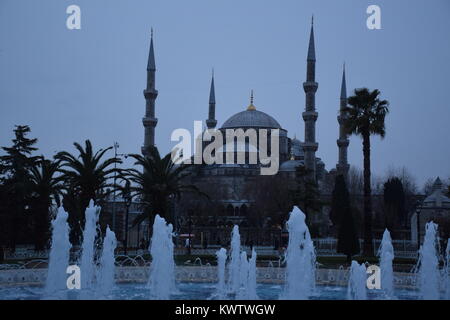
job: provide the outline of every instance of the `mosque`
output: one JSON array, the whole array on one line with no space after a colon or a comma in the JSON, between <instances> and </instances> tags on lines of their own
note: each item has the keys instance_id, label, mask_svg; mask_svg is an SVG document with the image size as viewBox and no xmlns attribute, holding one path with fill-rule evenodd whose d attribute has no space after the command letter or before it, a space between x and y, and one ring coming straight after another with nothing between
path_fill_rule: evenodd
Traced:
<instances>
[{"instance_id":1,"label":"mosque","mask_svg":"<svg viewBox=\"0 0 450 320\"><path fill-rule=\"evenodd\" d=\"M220 130L224 136L227 129L256 129L279 129L279 169L277 175L288 184L294 181L297 167L302 166L311 173L320 188L325 178L330 175L340 174L347 175L349 168L347 160L347 151L349 144L349 140L343 128L344 110L347 104L345 69L343 70L340 99L340 110L338 119L339 135L337 141L339 159L336 168L327 171L323 162L316 155L319 145L316 139L316 124L319 114L315 104L315 97L318 86L315 69L316 60L313 23L311 23L310 37L307 53L307 65L306 80L302 83L305 94L305 107L302 117L305 124L304 140L302 141L294 137L289 137L288 132L277 120L268 114L259 110L253 103L253 94L249 105L246 109L231 116L218 128L216 128L218 122L215 116L216 103L215 94L214 75L212 76L209 97L208 116L206 120L206 128ZM216 202L222 205L219 215L219 221L215 220L210 224L216 224L246 223L246 216L255 199L251 199L245 190L257 188L257 177L260 173L261 162L254 164L210 164L192 165L192 173L190 177L190 183L194 184L201 189L211 191ZM156 68L153 41L153 35L151 39L147 69L147 86L144 92L146 103L146 109L143 124L145 131L144 144L141 151L144 155L148 147L155 145L155 130L158 120L155 113L155 103L158 93L155 87ZM180 207L178 216L186 216L186 210ZM213 214L206 214L205 221ZM246 151L251 152L247 144Z\"/></svg>"}]
</instances>

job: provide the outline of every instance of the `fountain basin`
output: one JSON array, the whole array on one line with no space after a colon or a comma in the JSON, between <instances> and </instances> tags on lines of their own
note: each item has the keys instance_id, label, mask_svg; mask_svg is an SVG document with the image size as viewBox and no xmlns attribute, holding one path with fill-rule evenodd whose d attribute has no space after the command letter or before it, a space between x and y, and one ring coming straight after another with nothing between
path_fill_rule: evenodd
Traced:
<instances>
[{"instance_id":1,"label":"fountain basin","mask_svg":"<svg viewBox=\"0 0 450 320\"><path fill-rule=\"evenodd\" d=\"M47 269L14 269L10 270L0 270L0 295L3 287L8 286L41 286L45 284L45 280L47 276ZM218 281L217 274L217 268L214 266L175 266L175 278L177 282L208 283L215 283ZM115 272L115 279L117 283L147 283L149 274L149 267L116 267ZM346 286L348 281L348 270L340 269L317 269L316 274L316 282L318 285L339 286ZM285 268L258 267L256 273L258 284L283 284L285 276ZM415 289L416 275L411 273L404 273L394 272L395 287L399 289Z\"/></svg>"},{"instance_id":2,"label":"fountain basin","mask_svg":"<svg viewBox=\"0 0 450 320\"><path fill-rule=\"evenodd\" d=\"M180 282L182 283L177 283L178 293L170 295L170 299L177 300L208 300L214 293L216 289L216 284L203 282L195 283ZM11 286L0 288L0 300L36 300L41 299L44 295L44 288L40 286L19 285L21 286ZM109 298L123 300L145 300L150 299L150 293L146 283L120 283L116 285ZM346 300L346 288L339 286L329 286L321 285L316 287L313 293L309 298L313 300ZM259 298L265 300L277 300L282 293L283 289L283 285L277 284L259 283L256 289ZM414 290L400 289L396 289L395 294L398 299L407 300L416 300L419 294ZM383 299L383 297L379 291L368 291L368 299L372 300ZM67 296L67 299L76 299L79 293L71 291Z\"/></svg>"}]
</instances>

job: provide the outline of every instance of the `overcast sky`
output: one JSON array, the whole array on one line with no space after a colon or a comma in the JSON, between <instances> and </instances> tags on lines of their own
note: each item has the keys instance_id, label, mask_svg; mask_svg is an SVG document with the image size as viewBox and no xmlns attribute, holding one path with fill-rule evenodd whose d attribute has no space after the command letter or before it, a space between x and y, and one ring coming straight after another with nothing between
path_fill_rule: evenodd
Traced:
<instances>
[{"instance_id":1,"label":"overcast sky","mask_svg":"<svg viewBox=\"0 0 450 320\"><path fill-rule=\"evenodd\" d=\"M177 128L193 129L193 120L206 120L207 114L211 68L215 68L215 75L218 125L248 105L250 89L254 89L256 108L273 116L287 130L290 137L304 138L304 124L301 118L305 100L302 83L305 79L307 50L311 15L314 14L317 67L316 76L319 86L316 97L316 106L319 113L316 129L319 148L317 154L325 163L328 170L336 166L338 153L336 142L338 135L337 115L343 62L346 62L348 91L357 87L378 88L391 105L386 123L387 133L385 140L372 138L372 170L377 175L383 175L391 166L408 168L421 184L429 177L450 177L450 60L450 0L409 1L353 0L330 1L194 0L186 1L114 0L0 0L0 146L10 145L14 124L28 124L39 141L40 152L49 157L59 150L75 151L71 143L89 138L96 147L107 147L117 140L121 153L140 153L144 132L141 120L146 107L142 91L146 84L146 67L151 29L153 25L159 94L156 104L156 115L159 120L156 130L156 143L164 154L176 143L170 141L170 133ZM81 7L81 30L67 30L66 25L66 7L74 3ZM371 3L381 7L381 30L369 30L366 26L366 9ZM359 137L352 137L349 149L349 163L362 168L362 145Z\"/></svg>"}]
</instances>

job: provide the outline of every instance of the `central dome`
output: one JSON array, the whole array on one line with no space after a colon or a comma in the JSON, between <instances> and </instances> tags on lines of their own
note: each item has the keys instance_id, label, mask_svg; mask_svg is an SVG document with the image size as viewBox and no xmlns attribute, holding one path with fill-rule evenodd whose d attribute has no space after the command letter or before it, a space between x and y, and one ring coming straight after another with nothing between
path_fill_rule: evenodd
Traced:
<instances>
[{"instance_id":1,"label":"central dome","mask_svg":"<svg viewBox=\"0 0 450 320\"><path fill-rule=\"evenodd\" d=\"M238 113L232 116L227 120L226 120L222 126L223 129L232 128L260 128L281 129L280 125L274 118L263 112L257 110L253 108L249 108L246 110Z\"/></svg>"}]
</instances>

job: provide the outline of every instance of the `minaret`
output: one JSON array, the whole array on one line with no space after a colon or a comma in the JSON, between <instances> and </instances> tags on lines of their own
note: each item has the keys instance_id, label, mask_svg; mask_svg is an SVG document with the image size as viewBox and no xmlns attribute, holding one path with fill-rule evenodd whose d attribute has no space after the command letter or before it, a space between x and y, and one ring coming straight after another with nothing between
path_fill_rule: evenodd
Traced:
<instances>
[{"instance_id":1,"label":"minaret","mask_svg":"<svg viewBox=\"0 0 450 320\"><path fill-rule=\"evenodd\" d=\"M146 109L145 116L142 120L145 129L144 144L142 148L142 154L146 157L148 148L155 145L155 128L157 124L158 120L155 116L155 101L159 92L155 88L155 74L156 70L155 63L154 51L153 42L153 28L151 31L151 39L150 46L147 69L147 88L143 91L146 102Z\"/></svg>"},{"instance_id":2,"label":"minaret","mask_svg":"<svg viewBox=\"0 0 450 320\"><path fill-rule=\"evenodd\" d=\"M212 129L216 127L217 121L215 118L215 95L214 76L214 72L213 70L211 81L210 93L209 100L209 111L208 118L206 122L208 129Z\"/></svg>"},{"instance_id":3,"label":"minaret","mask_svg":"<svg viewBox=\"0 0 450 320\"><path fill-rule=\"evenodd\" d=\"M315 181L316 177L315 153L318 148L318 144L315 139L315 123L318 117L318 114L315 109L315 94L319 85L315 80L315 63L316 61L315 54L313 21L312 17L310 36L307 59L307 67L306 82L303 83L303 87L305 92L305 111L301 114L305 123L305 136L304 143L302 144L305 156L305 167L311 174L311 176Z\"/></svg>"},{"instance_id":4,"label":"minaret","mask_svg":"<svg viewBox=\"0 0 450 320\"><path fill-rule=\"evenodd\" d=\"M349 145L349 141L348 136L345 130L344 121L346 117L346 113L345 109L347 106L346 77L345 79L345 63L343 69L342 81L341 85L340 104L340 110L339 114L337 118L339 125L339 139L337 140L337 144L339 151L339 157L338 162L336 166L337 172L338 174L342 174L346 179L349 168L349 165L347 161L347 151Z\"/></svg>"}]
</instances>

